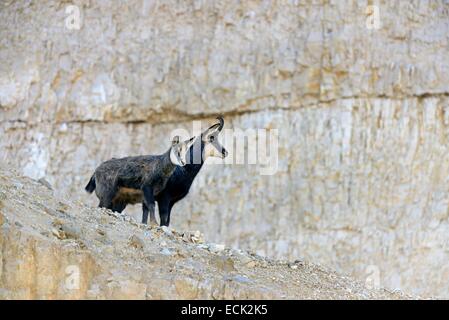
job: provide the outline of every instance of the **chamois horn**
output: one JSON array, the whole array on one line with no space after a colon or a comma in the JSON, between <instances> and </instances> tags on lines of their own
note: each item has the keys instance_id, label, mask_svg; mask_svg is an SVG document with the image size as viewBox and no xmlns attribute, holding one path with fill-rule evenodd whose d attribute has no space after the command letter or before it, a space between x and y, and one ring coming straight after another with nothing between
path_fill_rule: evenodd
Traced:
<instances>
[{"instance_id":1,"label":"chamois horn","mask_svg":"<svg viewBox=\"0 0 449 320\"><path fill-rule=\"evenodd\" d=\"M218 130L221 131L223 128L224 124L224 120L222 116L219 116L215 119L219 120L220 123L219 124Z\"/></svg>"}]
</instances>

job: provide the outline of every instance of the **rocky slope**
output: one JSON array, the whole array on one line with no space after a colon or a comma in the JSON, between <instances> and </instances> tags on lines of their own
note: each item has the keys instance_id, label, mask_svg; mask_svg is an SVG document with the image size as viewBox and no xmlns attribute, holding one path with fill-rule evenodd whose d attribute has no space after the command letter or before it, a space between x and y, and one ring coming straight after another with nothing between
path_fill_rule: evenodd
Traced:
<instances>
[{"instance_id":1,"label":"rocky slope","mask_svg":"<svg viewBox=\"0 0 449 320\"><path fill-rule=\"evenodd\" d=\"M9 170L0 170L0 299L7 299L160 299L355 299L404 298L404 296L384 290L368 290L362 284L315 265L300 261L289 263L265 259L244 251L230 249L218 244L204 243L200 233L180 232L171 229L145 226L137 223L128 217L115 214L110 211L88 207L76 202L55 198L48 184L19 176Z\"/></svg>"}]
</instances>

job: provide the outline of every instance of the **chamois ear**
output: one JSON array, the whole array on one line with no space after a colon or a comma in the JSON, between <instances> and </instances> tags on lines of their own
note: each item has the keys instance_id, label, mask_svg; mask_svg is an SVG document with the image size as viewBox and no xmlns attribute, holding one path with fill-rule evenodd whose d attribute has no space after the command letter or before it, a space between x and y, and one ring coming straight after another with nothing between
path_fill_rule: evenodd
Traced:
<instances>
[{"instance_id":1,"label":"chamois ear","mask_svg":"<svg viewBox=\"0 0 449 320\"><path fill-rule=\"evenodd\" d=\"M180 138L179 136L175 136L172 141L172 146L174 146L178 144L179 144Z\"/></svg>"},{"instance_id":2,"label":"chamois ear","mask_svg":"<svg viewBox=\"0 0 449 320\"><path fill-rule=\"evenodd\" d=\"M192 138L188 140L187 145L187 149L190 149L193 145L195 142L195 138L196 138L195 136L193 137Z\"/></svg>"}]
</instances>

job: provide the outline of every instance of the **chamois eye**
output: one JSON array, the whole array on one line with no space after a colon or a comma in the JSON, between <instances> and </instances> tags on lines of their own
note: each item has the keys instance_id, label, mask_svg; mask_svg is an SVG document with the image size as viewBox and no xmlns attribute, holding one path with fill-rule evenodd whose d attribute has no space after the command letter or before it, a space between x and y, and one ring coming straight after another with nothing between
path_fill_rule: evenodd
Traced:
<instances>
[{"instance_id":1,"label":"chamois eye","mask_svg":"<svg viewBox=\"0 0 449 320\"><path fill-rule=\"evenodd\" d=\"M210 142L213 142L215 139L214 135L213 137L212 135L209 139Z\"/></svg>"}]
</instances>

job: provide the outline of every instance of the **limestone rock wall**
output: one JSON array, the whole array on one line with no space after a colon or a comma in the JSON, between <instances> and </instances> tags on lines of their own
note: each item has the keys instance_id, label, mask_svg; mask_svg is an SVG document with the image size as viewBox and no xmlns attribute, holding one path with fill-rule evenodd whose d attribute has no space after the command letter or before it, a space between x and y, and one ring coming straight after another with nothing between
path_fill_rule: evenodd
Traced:
<instances>
[{"instance_id":1,"label":"limestone rock wall","mask_svg":"<svg viewBox=\"0 0 449 320\"><path fill-rule=\"evenodd\" d=\"M278 173L270 176L260 175L259 165L209 165L200 173L188 197L174 207L172 221L175 228L200 229L209 239L274 257L306 258L352 274L363 280L376 278L380 285L425 295L448 296L449 218L449 130L449 7L446 1L322 1L128 1L74 1L70 3L55 1L3 1L0 5L0 160L34 178L45 177L58 192L94 205L95 199L86 195L83 188L96 165L110 157L164 151L169 142L168 133L177 128L191 129L193 120L210 120L218 114L224 114L227 128L273 128L279 130ZM80 30L68 28L66 7L75 4L81 13ZM369 5L379 6L379 29L366 26L372 15Z\"/></svg>"}]
</instances>

